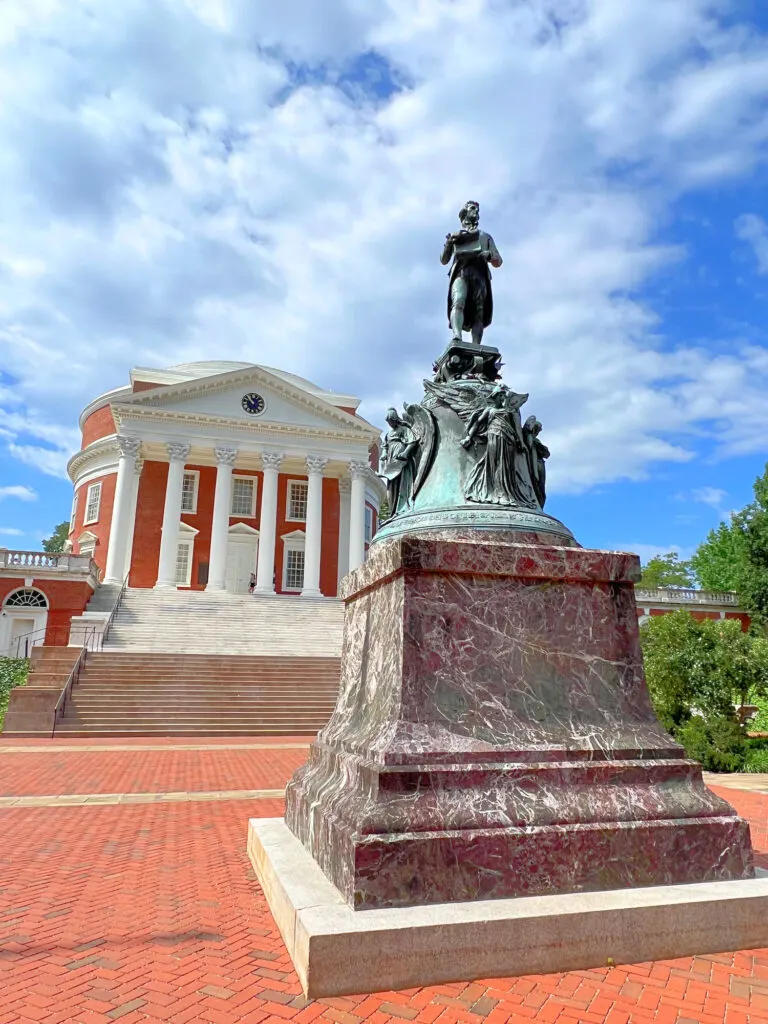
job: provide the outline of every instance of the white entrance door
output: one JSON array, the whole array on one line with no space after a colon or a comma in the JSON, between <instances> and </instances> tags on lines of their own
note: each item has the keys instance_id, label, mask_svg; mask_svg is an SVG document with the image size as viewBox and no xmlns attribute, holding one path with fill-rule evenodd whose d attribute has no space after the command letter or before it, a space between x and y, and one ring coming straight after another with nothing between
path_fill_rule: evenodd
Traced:
<instances>
[{"instance_id":1,"label":"white entrance door","mask_svg":"<svg viewBox=\"0 0 768 1024\"><path fill-rule=\"evenodd\" d=\"M226 591L243 594L248 592L251 574L256 574L258 540L252 540L248 538L230 538L227 550L226 573Z\"/></svg>"},{"instance_id":2,"label":"white entrance door","mask_svg":"<svg viewBox=\"0 0 768 1024\"><path fill-rule=\"evenodd\" d=\"M25 656L24 638L29 637L29 645L42 644L43 636L37 633L38 628L38 618L33 616L23 616L15 614L8 614L9 625L6 644L8 654L13 657L20 656ZM30 633L34 635L28 637Z\"/></svg>"}]
</instances>

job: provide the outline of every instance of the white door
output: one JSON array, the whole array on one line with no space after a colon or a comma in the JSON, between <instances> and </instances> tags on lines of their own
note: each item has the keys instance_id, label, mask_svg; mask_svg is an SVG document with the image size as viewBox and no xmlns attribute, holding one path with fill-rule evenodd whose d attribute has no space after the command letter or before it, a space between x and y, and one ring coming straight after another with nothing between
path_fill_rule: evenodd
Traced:
<instances>
[{"instance_id":1,"label":"white door","mask_svg":"<svg viewBox=\"0 0 768 1024\"><path fill-rule=\"evenodd\" d=\"M256 573L258 541L230 540L227 550L226 575L226 589L230 592L244 594L248 592L251 574Z\"/></svg>"},{"instance_id":2,"label":"white door","mask_svg":"<svg viewBox=\"0 0 768 1024\"><path fill-rule=\"evenodd\" d=\"M10 632L8 650L11 656L25 656L24 639L28 634L33 633L29 640L30 645L41 644L44 638L35 632L38 628L38 620L34 617L29 617L10 614Z\"/></svg>"}]
</instances>

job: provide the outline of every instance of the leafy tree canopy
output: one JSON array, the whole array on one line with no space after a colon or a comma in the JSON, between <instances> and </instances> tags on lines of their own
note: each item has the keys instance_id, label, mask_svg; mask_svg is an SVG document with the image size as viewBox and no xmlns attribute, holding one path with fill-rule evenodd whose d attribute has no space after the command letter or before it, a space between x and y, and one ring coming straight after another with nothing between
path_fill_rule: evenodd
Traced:
<instances>
[{"instance_id":1,"label":"leafy tree canopy","mask_svg":"<svg viewBox=\"0 0 768 1024\"><path fill-rule=\"evenodd\" d=\"M717 530L712 530L696 551L690 563L700 584L704 589L736 591L745 610L749 612L756 624L763 626L768 624L768 464L764 473L754 482L754 500L740 511L732 515L729 523L721 523Z\"/></svg>"},{"instance_id":2,"label":"leafy tree canopy","mask_svg":"<svg viewBox=\"0 0 768 1024\"><path fill-rule=\"evenodd\" d=\"M676 552L665 554L659 554L649 560L642 568L642 576L638 586L643 589L676 588L687 588L695 586L695 578L689 563L680 559Z\"/></svg>"},{"instance_id":3,"label":"leafy tree canopy","mask_svg":"<svg viewBox=\"0 0 768 1024\"><path fill-rule=\"evenodd\" d=\"M696 620L685 610L652 617L640 627L647 681L654 708L663 724L685 748L688 754L712 770L739 770L746 754L744 733L737 720L735 708L768 694L768 639L756 633L744 633L738 620Z\"/></svg>"},{"instance_id":4,"label":"leafy tree canopy","mask_svg":"<svg viewBox=\"0 0 768 1024\"><path fill-rule=\"evenodd\" d=\"M65 521L56 526L51 536L43 540L43 550L48 553L58 553L62 552L69 533L69 522Z\"/></svg>"},{"instance_id":5,"label":"leafy tree canopy","mask_svg":"<svg viewBox=\"0 0 768 1024\"><path fill-rule=\"evenodd\" d=\"M747 704L752 694L768 694L768 640L764 636L743 632L739 620L696 620L685 609L649 618L640 628L647 681L656 712L667 728L673 730L687 720L694 708L706 716L733 717L735 705Z\"/></svg>"},{"instance_id":6,"label":"leafy tree canopy","mask_svg":"<svg viewBox=\"0 0 768 1024\"><path fill-rule=\"evenodd\" d=\"M721 522L717 529L710 530L706 539L697 549L691 559L691 565L702 589L713 591L740 591L746 559L746 547L743 534L737 522L732 517L729 523Z\"/></svg>"}]
</instances>

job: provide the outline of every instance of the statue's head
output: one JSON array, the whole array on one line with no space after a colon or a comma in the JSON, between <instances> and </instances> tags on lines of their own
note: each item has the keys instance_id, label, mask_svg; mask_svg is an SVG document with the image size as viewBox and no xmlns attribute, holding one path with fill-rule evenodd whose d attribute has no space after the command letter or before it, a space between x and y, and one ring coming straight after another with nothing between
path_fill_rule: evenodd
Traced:
<instances>
[{"instance_id":1,"label":"statue's head","mask_svg":"<svg viewBox=\"0 0 768 1024\"><path fill-rule=\"evenodd\" d=\"M542 425L535 415L530 415L525 422L525 428L535 436L539 434L542 429Z\"/></svg>"},{"instance_id":2,"label":"statue's head","mask_svg":"<svg viewBox=\"0 0 768 1024\"><path fill-rule=\"evenodd\" d=\"M490 393L490 399L497 407L501 407L505 400L506 390L504 386L500 385L496 385Z\"/></svg>"},{"instance_id":3,"label":"statue's head","mask_svg":"<svg viewBox=\"0 0 768 1024\"><path fill-rule=\"evenodd\" d=\"M479 205L474 199L466 202L459 213L459 218L463 227L468 230L476 230L479 223Z\"/></svg>"},{"instance_id":4,"label":"statue's head","mask_svg":"<svg viewBox=\"0 0 768 1024\"><path fill-rule=\"evenodd\" d=\"M399 415L394 407L389 407L386 413L386 421L391 427L395 427L399 425L400 421Z\"/></svg>"}]
</instances>

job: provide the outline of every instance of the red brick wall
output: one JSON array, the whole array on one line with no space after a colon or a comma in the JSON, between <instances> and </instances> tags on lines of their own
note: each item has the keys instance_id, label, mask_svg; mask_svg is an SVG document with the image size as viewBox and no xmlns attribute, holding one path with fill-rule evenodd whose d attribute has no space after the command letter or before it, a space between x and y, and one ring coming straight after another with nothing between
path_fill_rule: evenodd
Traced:
<instances>
[{"instance_id":1,"label":"red brick wall","mask_svg":"<svg viewBox=\"0 0 768 1024\"><path fill-rule=\"evenodd\" d=\"M337 577L338 573L338 553L340 522L340 498L337 479L323 478L323 517L321 563L320 574L320 589L324 596L335 597L338 589Z\"/></svg>"},{"instance_id":2,"label":"red brick wall","mask_svg":"<svg viewBox=\"0 0 768 1024\"><path fill-rule=\"evenodd\" d=\"M68 644L71 617L82 614L93 592L92 588L86 581L46 579L41 580L33 578L32 586L46 596L49 606L45 642L50 645L64 646ZM0 607L12 591L25 587L24 577L17 578L0 578Z\"/></svg>"},{"instance_id":3,"label":"red brick wall","mask_svg":"<svg viewBox=\"0 0 768 1024\"><path fill-rule=\"evenodd\" d=\"M96 536L97 541L93 556L103 575L106 565L111 520L115 493L117 474L114 472L80 485L77 490L78 499L74 526L70 535L73 540L73 547L74 553L79 553L79 546L76 542L85 529ZM90 484L102 482L101 498L98 522L84 525L84 519L86 511L88 489Z\"/></svg>"},{"instance_id":4,"label":"red brick wall","mask_svg":"<svg viewBox=\"0 0 768 1024\"><path fill-rule=\"evenodd\" d=\"M695 620L721 620L720 611L714 611L691 608L683 604L660 608L651 608L647 611L650 616L658 616L681 610L687 610ZM745 613L725 611L725 620L738 620L741 624L742 630L746 632L751 622L750 617ZM646 614L644 607L637 607L637 614L640 619Z\"/></svg>"},{"instance_id":5,"label":"red brick wall","mask_svg":"<svg viewBox=\"0 0 768 1024\"><path fill-rule=\"evenodd\" d=\"M130 586L153 587L157 578L163 511L168 469L168 463L146 461L140 480L130 579ZM195 536L191 582L191 589L204 589L204 584L198 582L201 563L209 563L211 531L215 490L216 467L189 465L184 469L200 471L196 514L183 514L181 520L199 531ZM327 596L336 596L337 578L340 504L337 480L329 478L323 478L323 548L320 573L320 590ZM275 556L275 570L277 577L277 591L281 592L284 545L280 538L287 533L305 529L305 523L286 521L288 479L306 481L306 477L279 474ZM263 474L259 471L238 470L235 475L257 477L257 518L231 517L230 526L240 521L259 530L260 526L259 512L263 485Z\"/></svg>"},{"instance_id":6,"label":"red brick wall","mask_svg":"<svg viewBox=\"0 0 768 1024\"><path fill-rule=\"evenodd\" d=\"M139 482L137 508L129 583L133 587L153 587L157 579L161 533L165 495L168 472L168 462L145 461Z\"/></svg>"},{"instance_id":7,"label":"red brick wall","mask_svg":"<svg viewBox=\"0 0 768 1024\"><path fill-rule=\"evenodd\" d=\"M110 406L106 405L90 414L83 423L82 434L82 445L83 449L96 440L116 433L116 427Z\"/></svg>"},{"instance_id":8,"label":"red brick wall","mask_svg":"<svg viewBox=\"0 0 768 1024\"><path fill-rule=\"evenodd\" d=\"M169 385L143 381L135 381L132 386L132 391L135 393L160 387L164 387Z\"/></svg>"}]
</instances>

